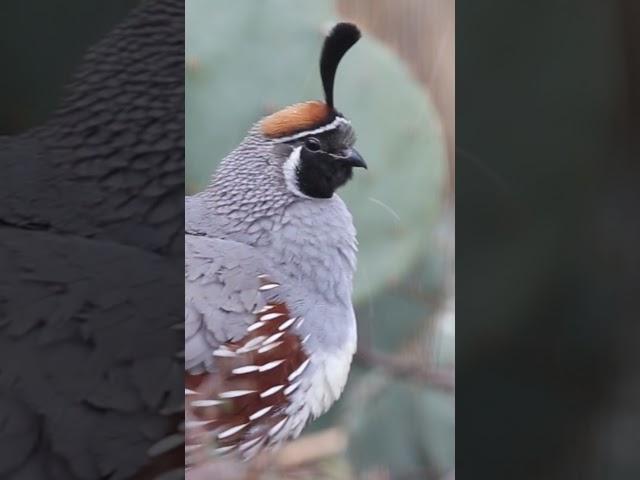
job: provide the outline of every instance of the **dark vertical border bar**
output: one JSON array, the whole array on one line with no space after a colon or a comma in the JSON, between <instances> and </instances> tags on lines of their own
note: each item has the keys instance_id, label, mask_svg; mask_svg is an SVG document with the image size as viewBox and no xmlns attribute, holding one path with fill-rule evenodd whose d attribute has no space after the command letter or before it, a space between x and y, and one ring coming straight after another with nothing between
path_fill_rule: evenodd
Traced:
<instances>
[{"instance_id":1,"label":"dark vertical border bar","mask_svg":"<svg viewBox=\"0 0 640 480\"><path fill-rule=\"evenodd\" d=\"M639 171L638 164L638 30L640 17L637 2L588 0L527 2L458 0L457 5L457 314L457 474L460 479L559 479L640 478L640 462L637 456L640 378L637 374L639 326L637 312L640 232L638 228Z\"/></svg>"},{"instance_id":2,"label":"dark vertical border bar","mask_svg":"<svg viewBox=\"0 0 640 480\"><path fill-rule=\"evenodd\" d=\"M184 152L184 3L178 0L57 2L53 12L48 2L26 0L17 5L3 5L3 18L4 84L27 88L26 95L16 89L12 112L2 117L5 136L0 137L0 450L0 478L85 479L154 478L173 469L178 479L185 471L179 423L183 420L183 370ZM22 80L29 72L39 77L34 81Z\"/></svg>"}]
</instances>

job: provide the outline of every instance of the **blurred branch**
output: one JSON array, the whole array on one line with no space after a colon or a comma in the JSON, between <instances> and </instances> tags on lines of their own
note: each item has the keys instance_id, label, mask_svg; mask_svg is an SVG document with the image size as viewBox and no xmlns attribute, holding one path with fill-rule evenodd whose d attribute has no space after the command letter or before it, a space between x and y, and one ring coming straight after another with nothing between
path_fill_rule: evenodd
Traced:
<instances>
[{"instance_id":1,"label":"blurred branch","mask_svg":"<svg viewBox=\"0 0 640 480\"><path fill-rule=\"evenodd\" d=\"M416 381L449 393L455 393L455 373L453 369L432 369L425 365L390 354L375 351L371 349L360 348L356 354L355 358L356 362L362 365L381 369L388 374L395 377Z\"/></svg>"},{"instance_id":2,"label":"blurred branch","mask_svg":"<svg viewBox=\"0 0 640 480\"><path fill-rule=\"evenodd\" d=\"M224 461L217 459L204 464L200 464L185 471L185 480L209 480L213 479L220 480L248 480L252 478L245 465L237 461Z\"/></svg>"},{"instance_id":3,"label":"blurred branch","mask_svg":"<svg viewBox=\"0 0 640 480\"><path fill-rule=\"evenodd\" d=\"M277 456L277 464L282 468L289 468L303 464L314 462L325 458L343 453L347 449L348 439L347 435L341 428L330 428L320 432L304 436L295 441L286 444Z\"/></svg>"},{"instance_id":4,"label":"blurred branch","mask_svg":"<svg viewBox=\"0 0 640 480\"><path fill-rule=\"evenodd\" d=\"M348 441L347 434L340 428L330 428L319 432L303 436L296 440L286 443L278 452L264 452L252 461L246 463L232 457L224 458L216 458L187 470L186 480L255 480L276 478L280 479L293 478L296 472L300 473L311 468L319 461L344 453L347 447Z\"/></svg>"}]
</instances>

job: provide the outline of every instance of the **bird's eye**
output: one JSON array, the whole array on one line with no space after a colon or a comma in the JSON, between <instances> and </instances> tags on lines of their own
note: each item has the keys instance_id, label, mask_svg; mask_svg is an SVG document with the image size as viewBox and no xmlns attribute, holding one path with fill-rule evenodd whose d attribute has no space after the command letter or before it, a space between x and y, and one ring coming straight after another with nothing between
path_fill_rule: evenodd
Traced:
<instances>
[{"instance_id":1,"label":"bird's eye","mask_svg":"<svg viewBox=\"0 0 640 480\"><path fill-rule=\"evenodd\" d=\"M306 148L311 151L319 151L321 147L319 140L313 137L306 139L305 146Z\"/></svg>"}]
</instances>

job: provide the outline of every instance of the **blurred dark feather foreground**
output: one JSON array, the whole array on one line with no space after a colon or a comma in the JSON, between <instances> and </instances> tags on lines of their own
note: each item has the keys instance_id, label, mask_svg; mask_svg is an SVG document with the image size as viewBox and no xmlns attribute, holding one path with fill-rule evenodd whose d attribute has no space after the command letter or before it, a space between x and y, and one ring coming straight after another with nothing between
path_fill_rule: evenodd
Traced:
<instances>
[{"instance_id":1,"label":"blurred dark feather foreground","mask_svg":"<svg viewBox=\"0 0 640 480\"><path fill-rule=\"evenodd\" d=\"M0 478L93 479L150 478L172 468L177 476L183 475L183 458L149 458L149 447L175 429L182 416L182 316L183 220L182 207L183 173L183 3L178 0L154 0L145 3L87 53L62 105L46 124L15 137L0 139L0 342Z\"/></svg>"},{"instance_id":2,"label":"blurred dark feather foreground","mask_svg":"<svg viewBox=\"0 0 640 480\"><path fill-rule=\"evenodd\" d=\"M375 26L350 12L349 19L364 27L373 26L341 65L335 88L336 107L349 116L358 134L358 146L371 168L366 176L356 176L340 193L354 215L359 238L359 268L354 282L359 334L358 353L342 400L297 440L287 445L275 458L259 458L255 464L241 466L221 460L206 462L189 473L190 478L287 478L324 479L451 478L454 460L454 357L453 211L446 197L446 141L451 132L442 130L440 119L421 86L392 51L374 40ZM321 86L317 73L317 47L337 16L330 1L303 2L300 9L283 8L283 2L266 0L258 8L247 4L194 0L187 2L186 88L187 191L194 194L205 186L218 162L240 142L250 124L286 105L318 96ZM453 50L445 48L431 59L435 78L440 81L439 58L449 60ZM453 44L448 37L432 43L415 42L415 50ZM408 32L401 22L386 29L386 36ZM390 4L411 2L371 2L368 8ZM424 25L433 25L440 9L435 7L434 18ZM411 24L419 23L422 17L411 17Z\"/></svg>"}]
</instances>

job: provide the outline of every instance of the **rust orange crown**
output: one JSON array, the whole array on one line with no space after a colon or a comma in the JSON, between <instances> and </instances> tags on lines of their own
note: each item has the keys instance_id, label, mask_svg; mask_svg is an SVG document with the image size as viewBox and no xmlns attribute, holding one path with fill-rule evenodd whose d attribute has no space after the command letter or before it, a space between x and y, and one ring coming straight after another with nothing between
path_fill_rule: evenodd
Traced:
<instances>
[{"instance_id":1,"label":"rust orange crown","mask_svg":"<svg viewBox=\"0 0 640 480\"><path fill-rule=\"evenodd\" d=\"M300 103L289 106L264 118L261 123L261 130L264 135L270 138L277 138L292 135L304 131L313 129L330 122L335 116L335 112L327 106L324 102L318 101L307 101L309 102Z\"/></svg>"},{"instance_id":2,"label":"rust orange crown","mask_svg":"<svg viewBox=\"0 0 640 480\"><path fill-rule=\"evenodd\" d=\"M325 98L325 102L317 101L310 101L292 105L264 118L261 123L261 130L264 135L270 138L281 138L318 128L333 121L338 114L334 108L333 97L333 88L337 67L344 54L360 39L360 32L356 26L350 23L338 23L329 33L325 39L320 59L320 70Z\"/></svg>"}]
</instances>

